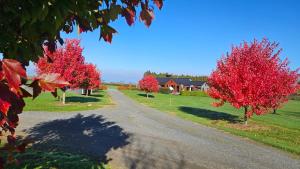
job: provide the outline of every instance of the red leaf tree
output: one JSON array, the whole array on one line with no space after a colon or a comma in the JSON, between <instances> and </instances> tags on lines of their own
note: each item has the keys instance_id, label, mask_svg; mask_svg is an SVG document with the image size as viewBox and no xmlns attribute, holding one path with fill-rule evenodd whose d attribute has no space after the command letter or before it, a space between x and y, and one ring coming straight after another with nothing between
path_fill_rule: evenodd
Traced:
<instances>
[{"instance_id":1,"label":"red leaf tree","mask_svg":"<svg viewBox=\"0 0 300 169\"><path fill-rule=\"evenodd\" d=\"M69 82L70 86L68 86L72 89L76 89L80 87L83 82L85 78L84 71L84 57L82 54L83 49L80 45L80 41L76 39L67 39L65 44L63 47L59 48L54 52L49 51L48 48L45 48L44 56L40 58L37 64L37 70L38 74L49 73L57 73L61 75L65 80ZM65 91L63 94L63 104L65 101Z\"/></svg>"},{"instance_id":2,"label":"red leaf tree","mask_svg":"<svg viewBox=\"0 0 300 169\"><path fill-rule=\"evenodd\" d=\"M264 39L260 42L254 40L254 42L250 43L245 42L239 46L233 46L231 53L224 56L218 61L216 70L210 75L208 82L210 86L208 93L211 97L221 101L217 103L213 103L214 106L220 106L224 104L224 102L228 102L236 108L244 107L244 116L245 124L247 124L247 119L253 115L253 113L260 115L266 113L271 109L277 109L283 102L287 101L287 96L295 92L297 88L297 71L292 71L288 68L288 64L287 60L281 61L279 57L282 50L281 49L277 50L278 44L276 43L271 43L266 39Z\"/></svg>"},{"instance_id":3,"label":"red leaf tree","mask_svg":"<svg viewBox=\"0 0 300 169\"><path fill-rule=\"evenodd\" d=\"M157 79L152 75L147 75L143 77L144 78L139 81L139 86L141 90L146 92L147 97L148 99L148 94L152 92L158 92L159 88Z\"/></svg>"},{"instance_id":4,"label":"red leaf tree","mask_svg":"<svg viewBox=\"0 0 300 169\"><path fill-rule=\"evenodd\" d=\"M80 45L80 40L76 39L67 39L65 45L54 52L50 52L47 47L45 49L44 56L40 58L37 64L37 70L38 74L47 73L57 73L61 75L64 79L70 83L70 88L74 89L79 88L84 78L83 68L82 65L84 65L84 61L85 61L84 57L82 54L83 49Z\"/></svg>"},{"instance_id":5,"label":"red leaf tree","mask_svg":"<svg viewBox=\"0 0 300 169\"><path fill-rule=\"evenodd\" d=\"M101 76L100 71L98 71L96 66L93 64L85 64L83 69L84 73L84 78L81 84L80 85L82 88L86 90L86 94L88 95L88 90L93 90L91 89L99 88L101 83Z\"/></svg>"}]
</instances>

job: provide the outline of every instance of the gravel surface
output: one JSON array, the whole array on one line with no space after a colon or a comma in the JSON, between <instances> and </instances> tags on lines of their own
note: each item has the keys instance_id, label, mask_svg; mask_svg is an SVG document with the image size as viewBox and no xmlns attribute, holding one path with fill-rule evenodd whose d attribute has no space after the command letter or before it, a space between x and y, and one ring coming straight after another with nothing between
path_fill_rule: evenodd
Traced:
<instances>
[{"instance_id":1,"label":"gravel surface","mask_svg":"<svg viewBox=\"0 0 300 169\"><path fill-rule=\"evenodd\" d=\"M187 121L142 105L130 99L117 90L111 89L108 91L116 105L97 110L81 112L56 113L50 112L25 112L20 116L21 122L17 132L25 132L28 137L36 141L33 147L37 149L45 149L48 151L61 151L85 154L98 160L104 160L110 163L113 169L133 169L137 168L146 169L172 169L233 168L247 168L262 169L266 168L279 169L289 168L300 169L300 157L246 139L231 135L215 129Z\"/></svg>"}]
</instances>

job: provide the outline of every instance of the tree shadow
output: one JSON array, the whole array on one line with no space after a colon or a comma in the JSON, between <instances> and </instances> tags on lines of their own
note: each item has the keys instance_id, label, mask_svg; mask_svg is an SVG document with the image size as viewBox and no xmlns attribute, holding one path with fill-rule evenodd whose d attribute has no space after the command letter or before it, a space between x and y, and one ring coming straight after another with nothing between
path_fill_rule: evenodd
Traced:
<instances>
[{"instance_id":1,"label":"tree shadow","mask_svg":"<svg viewBox=\"0 0 300 169\"><path fill-rule=\"evenodd\" d=\"M63 119L55 120L48 122L41 123L25 131L28 135L26 139L34 140L34 144L32 145L32 149L36 151L53 152L53 153L58 152L83 155L97 161L105 164L112 159L108 159L107 154L111 149L117 149L129 144L129 140L130 134L124 132L122 128L117 125L113 122L107 121L100 115L99 116L95 115L84 116L80 114L78 114L71 118L67 119Z\"/></svg>"},{"instance_id":2,"label":"tree shadow","mask_svg":"<svg viewBox=\"0 0 300 169\"><path fill-rule=\"evenodd\" d=\"M141 93L136 94L143 97L147 97L147 94ZM149 94L148 95L149 98L154 98L156 96Z\"/></svg>"},{"instance_id":3,"label":"tree shadow","mask_svg":"<svg viewBox=\"0 0 300 169\"><path fill-rule=\"evenodd\" d=\"M121 157L123 161L125 166L124 165L125 168L134 169L174 169L195 168L200 168L195 166L194 164L187 163L184 154L180 150L175 148L171 150L165 147L163 148L156 147L159 146L153 143L144 145L145 144L141 141L136 139L132 143L124 147L121 152Z\"/></svg>"},{"instance_id":4,"label":"tree shadow","mask_svg":"<svg viewBox=\"0 0 300 169\"><path fill-rule=\"evenodd\" d=\"M66 98L66 102L81 103L94 102L98 102L102 99L92 97L78 96L69 96L67 97Z\"/></svg>"},{"instance_id":5,"label":"tree shadow","mask_svg":"<svg viewBox=\"0 0 300 169\"><path fill-rule=\"evenodd\" d=\"M241 121L242 120L238 117L240 116L232 115L227 113L214 111L209 110L205 109L190 107L184 106L180 106L178 109L189 114L193 114L192 115L204 118L211 120L221 120L226 121L230 123L240 123Z\"/></svg>"}]
</instances>

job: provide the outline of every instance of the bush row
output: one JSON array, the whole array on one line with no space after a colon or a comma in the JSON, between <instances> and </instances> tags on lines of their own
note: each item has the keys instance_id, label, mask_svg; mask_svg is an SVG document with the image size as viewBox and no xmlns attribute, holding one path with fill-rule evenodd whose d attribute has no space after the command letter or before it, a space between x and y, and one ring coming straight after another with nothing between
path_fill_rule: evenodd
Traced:
<instances>
[{"instance_id":1,"label":"bush row","mask_svg":"<svg viewBox=\"0 0 300 169\"><path fill-rule=\"evenodd\" d=\"M288 98L291 100L296 100L300 101L300 95L298 94L292 94L294 95L290 95Z\"/></svg>"},{"instance_id":2,"label":"bush row","mask_svg":"<svg viewBox=\"0 0 300 169\"><path fill-rule=\"evenodd\" d=\"M196 96L207 97L208 96L206 92L202 91L182 91L181 90L180 95L185 96Z\"/></svg>"},{"instance_id":3,"label":"bush row","mask_svg":"<svg viewBox=\"0 0 300 169\"><path fill-rule=\"evenodd\" d=\"M120 90L137 90L139 89L135 87L137 86L129 85L121 85L123 86L118 86L117 89Z\"/></svg>"},{"instance_id":4,"label":"bush row","mask_svg":"<svg viewBox=\"0 0 300 169\"><path fill-rule=\"evenodd\" d=\"M109 88L107 87L108 86L102 85L98 88L101 90L107 90Z\"/></svg>"},{"instance_id":5,"label":"bush row","mask_svg":"<svg viewBox=\"0 0 300 169\"><path fill-rule=\"evenodd\" d=\"M167 87L161 87L159 90L160 93L165 94L169 94L170 92L169 88Z\"/></svg>"}]
</instances>

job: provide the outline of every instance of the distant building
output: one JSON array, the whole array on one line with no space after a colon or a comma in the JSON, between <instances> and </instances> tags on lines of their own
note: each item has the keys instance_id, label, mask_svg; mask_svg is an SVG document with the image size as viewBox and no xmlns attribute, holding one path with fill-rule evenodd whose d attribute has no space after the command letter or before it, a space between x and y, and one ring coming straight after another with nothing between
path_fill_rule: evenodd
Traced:
<instances>
[{"instance_id":1,"label":"distant building","mask_svg":"<svg viewBox=\"0 0 300 169\"><path fill-rule=\"evenodd\" d=\"M193 81L189 78L181 78L163 77L158 77L156 78L159 84L159 87L162 88L170 87L174 88L175 93L176 92L185 91L191 91L198 90L207 91L209 87L207 83L203 81Z\"/></svg>"}]
</instances>

